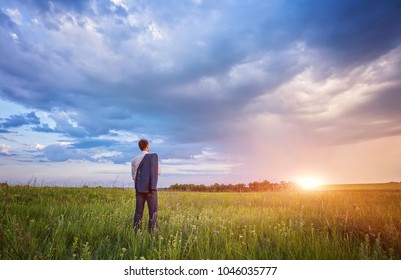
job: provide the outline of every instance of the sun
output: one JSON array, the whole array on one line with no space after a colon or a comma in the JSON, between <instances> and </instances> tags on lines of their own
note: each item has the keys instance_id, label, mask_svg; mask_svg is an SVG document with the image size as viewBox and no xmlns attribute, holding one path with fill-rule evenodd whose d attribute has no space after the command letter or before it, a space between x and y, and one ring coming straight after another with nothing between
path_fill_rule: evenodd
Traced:
<instances>
[{"instance_id":1,"label":"sun","mask_svg":"<svg viewBox=\"0 0 401 280\"><path fill-rule=\"evenodd\" d=\"M319 188L322 184L322 180L316 177L304 177L306 178L301 178L297 180L297 184L300 185L301 188L305 190L314 190Z\"/></svg>"}]
</instances>

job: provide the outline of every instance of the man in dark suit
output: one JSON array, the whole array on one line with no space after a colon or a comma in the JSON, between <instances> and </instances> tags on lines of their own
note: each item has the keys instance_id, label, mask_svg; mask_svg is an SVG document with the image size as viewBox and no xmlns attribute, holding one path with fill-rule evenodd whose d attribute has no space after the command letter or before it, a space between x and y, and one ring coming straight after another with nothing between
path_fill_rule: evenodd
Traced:
<instances>
[{"instance_id":1,"label":"man in dark suit","mask_svg":"<svg viewBox=\"0 0 401 280\"><path fill-rule=\"evenodd\" d=\"M160 170L158 162L158 155L155 153L149 154L149 142L145 139L141 139L138 143L141 153L131 161L131 167L132 177L135 182L136 198L136 206L134 218L134 228L136 233L141 226L145 202L147 203L149 212L149 231L158 230L157 220L158 202L157 189L158 175L160 175Z\"/></svg>"}]
</instances>

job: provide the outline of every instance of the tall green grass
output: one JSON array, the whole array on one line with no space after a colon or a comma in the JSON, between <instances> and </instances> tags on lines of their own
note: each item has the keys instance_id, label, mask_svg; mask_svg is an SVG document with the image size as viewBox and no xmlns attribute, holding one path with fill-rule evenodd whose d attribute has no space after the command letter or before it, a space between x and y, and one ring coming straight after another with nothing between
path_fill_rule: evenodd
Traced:
<instances>
[{"instance_id":1,"label":"tall green grass","mask_svg":"<svg viewBox=\"0 0 401 280\"><path fill-rule=\"evenodd\" d=\"M145 227L135 236L132 226L135 203L135 191L126 189L90 188L13 187L3 184L0 190L0 259L401 259L401 191L345 191L242 193L201 193L159 192L159 232L150 234Z\"/></svg>"}]
</instances>

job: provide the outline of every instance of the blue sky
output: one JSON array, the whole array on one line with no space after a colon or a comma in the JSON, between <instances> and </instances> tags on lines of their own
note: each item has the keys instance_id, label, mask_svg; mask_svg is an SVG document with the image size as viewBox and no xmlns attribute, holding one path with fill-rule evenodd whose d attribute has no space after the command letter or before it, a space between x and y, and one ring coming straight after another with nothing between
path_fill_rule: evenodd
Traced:
<instances>
[{"instance_id":1,"label":"blue sky","mask_svg":"<svg viewBox=\"0 0 401 280\"><path fill-rule=\"evenodd\" d=\"M160 179L161 187L176 183L236 183L267 179L272 181L295 180L305 177L316 177L327 183L346 183L400 181L401 167L401 1L338 0L262 1L126 1L122 0L60 1L0 1L0 180L11 182L27 182L33 178L40 182L52 182L62 184L131 184L129 162L138 152L137 141L144 137L151 141L151 151L159 153L163 174Z\"/></svg>"}]
</instances>

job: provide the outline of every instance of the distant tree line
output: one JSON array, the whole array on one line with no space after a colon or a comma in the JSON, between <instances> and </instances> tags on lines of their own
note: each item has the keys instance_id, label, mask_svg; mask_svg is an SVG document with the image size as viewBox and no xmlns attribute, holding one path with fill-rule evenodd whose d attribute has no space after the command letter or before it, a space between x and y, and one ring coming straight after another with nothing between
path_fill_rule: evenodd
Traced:
<instances>
[{"instance_id":1,"label":"distant tree line","mask_svg":"<svg viewBox=\"0 0 401 280\"><path fill-rule=\"evenodd\" d=\"M176 184L172 185L165 190L177 191L196 192L257 192L280 191L298 190L298 187L295 183L282 181L279 183L272 183L266 180L260 182L255 181L248 184L219 184L217 183L207 186L203 184L198 185L194 184Z\"/></svg>"}]
</instances>

